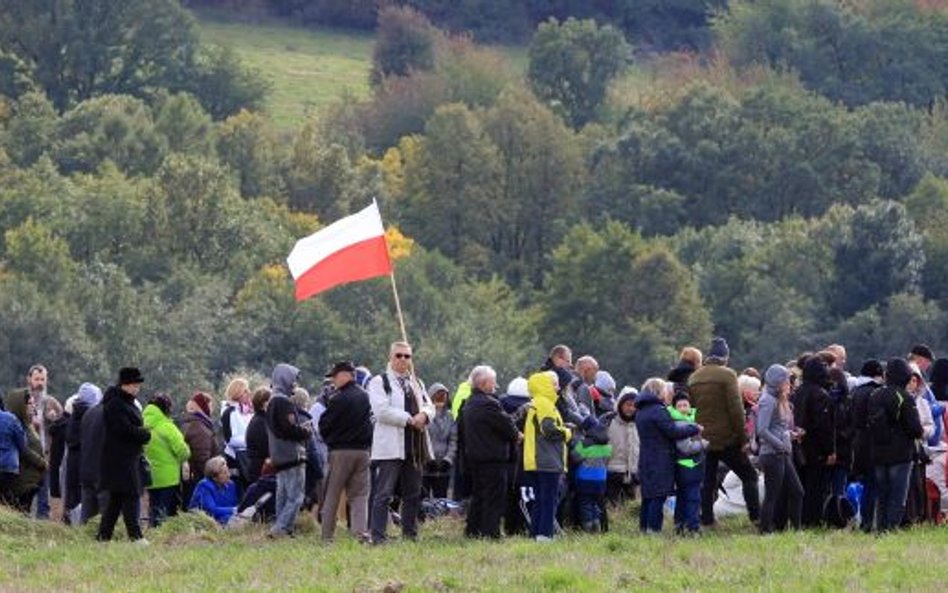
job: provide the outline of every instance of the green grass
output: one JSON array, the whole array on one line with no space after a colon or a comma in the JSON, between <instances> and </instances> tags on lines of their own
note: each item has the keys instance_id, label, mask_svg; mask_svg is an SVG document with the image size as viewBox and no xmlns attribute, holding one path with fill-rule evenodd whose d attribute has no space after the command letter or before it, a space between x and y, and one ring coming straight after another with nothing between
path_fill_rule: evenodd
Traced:
<instances>
[{"instance_id":1,"label":"green grass","mask_svg":"<svg viewBox=\"0 0 948 593\"><path fill-rule=\"evenodd\" d=\"M270 21L254 24L220 20L205 15L199 22L202 40L233 47L247 64L261 72L271 85L266 110L277 126L284 129L298 126L304 118L348 91L357 98L367 96L369 92L368 77L370 69L373 38L367 35L329 30L304 29Z\"/></svg>"},{"instance_id":2,"label":"green grass","mask_svg":"<svg viewBox=\"0 0 948 593\"><path fill-rule=\"evenodd\" d=\"M547 545L513 537L500 543L464 541L459 520L443 519L424 525L419 543L396 542L379 548L364 547L344 535L333 545L322 544L314 534L312 520L296 539L271 542L257 526L241 533L219 531L207 521L188 516L176 518L158 530L146 534L153 544L146 548L121 541L101 545L92 541L92 527L74 530L49 523L33 523L0 508L0 591L189 591L202 592L221 591L548 591L585 592L612 591L893 591L944 591L944 559L948 554L948 527L931 527L880 537L847 532L808 532L759 537L744 520L727 523L723 529L698 539L678 539L669 534L649 538L636 533L631 510L613 518L613 532L599 536L569 535Z\"/></svg>"}]
</instances>

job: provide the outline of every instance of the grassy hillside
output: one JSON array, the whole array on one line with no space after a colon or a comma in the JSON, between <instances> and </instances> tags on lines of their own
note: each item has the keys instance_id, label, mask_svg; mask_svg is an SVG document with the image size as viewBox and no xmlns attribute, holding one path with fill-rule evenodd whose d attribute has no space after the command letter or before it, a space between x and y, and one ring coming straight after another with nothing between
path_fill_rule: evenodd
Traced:
<instances>
[{"instance_id":1,"label":"grassy hillside","mask_svg":"<svg viewBox=\"0 0 948 593\"><path fill-rule=\"evenodd\" d=\"M266 110L280 128L294 127L308 114L331 101L347 90L359 98L368 94L368 74L371 66L372 36L331 30L314 30L287 26L276 22L253 24L226 21L204 16L199 22L203 40L233 47L249 65L261 71L273 85Z\"/></svg>"},{"instance_id":2,"label":"grassy hillside","mask_svg":"<svg viewBox=\"0 0 948 593\"><path fill-rule=\"evenodd\" d=\"M33 523L0 508L0 591L173 591L177 592L248 591L363 591L368 592L451 591L561 591L566 592L633 591L923 591L944 590L943 560L948 554L948 528L917 529L883 537L844 532L806 532L763 537L753 534L747 522L740 520L699 539L638 535L632 515L614 519L612 533L597 536L571 535L547 545L516 538L497 543L465 541L459 520L443 519L422 526L422 541L367 548L342 534L334 545L322 545L310 528L291 540L269 541L259 527L240 533L219 531L208 518L188 516L175 518L156 532L146 534L152 545L143 547L120 541L102 545L92 541L92 525L76 531L53 523Z\"/></svg>"}]
</instances>

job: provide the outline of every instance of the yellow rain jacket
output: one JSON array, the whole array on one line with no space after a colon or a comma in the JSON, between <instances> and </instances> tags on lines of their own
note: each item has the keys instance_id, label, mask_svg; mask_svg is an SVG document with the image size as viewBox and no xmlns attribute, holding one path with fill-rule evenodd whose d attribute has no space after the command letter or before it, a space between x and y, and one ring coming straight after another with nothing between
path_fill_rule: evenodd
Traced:
<instances>
[{"instance_id":1,"label":"yellow rain jacket","mask_svg":"<svg viewBox=\"0 0 948 593\"><path fill-rule=\"evenodd\" d=\"M526 419L524 433L524 471L565 472L567 467L567 444L571 437L571 431L564 425L562 417L556 407L557 396L554 376L548 370L531 375L528 381L528 391L531 397L531 402Z\"/></svg>"}]
</instances>

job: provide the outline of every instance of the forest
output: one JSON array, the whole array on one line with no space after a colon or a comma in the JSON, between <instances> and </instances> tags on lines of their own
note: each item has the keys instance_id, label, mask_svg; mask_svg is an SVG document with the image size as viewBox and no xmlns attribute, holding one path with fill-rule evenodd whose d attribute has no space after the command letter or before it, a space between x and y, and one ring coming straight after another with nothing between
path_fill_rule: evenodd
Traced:
<instances>
[{"instance_id":1,"label":"forest","mask_svg":"<svg viewBox=\"0 0 948 593\"><path fill-rule=\"evenodd\" d=\"M312 387L332 360L350 358L378 369L398 328L387 278L351 285L298 304L284 260L296 240L378 198L386 224L419 373L429 381L456 382L476 363L492 364L503 382L539 366L552 343L567 342L631 385L668 370L683 345L706 347L713 334L728 338L735 366L766 365L836 341L850 348L850 360L899 354L918 341L940 347L948 333L948 10L937 0L499 1L175 0L0 0L0 387L19 385L31 363L48 364L54 393L68 396L83 380L107 384L119 366L139 365L153 388L184 398L195 388L216 388L232 372L266 374L276 361L297 364ZM283 19L304 26L366 30L374 36L368 97L346 95L288 129L274 125L266 108L268 78L243 62L234 48L201 41L198 14L205 10ZM492 43L523 44L527 63L518 66Z\"/></svg>"}]
</instances>

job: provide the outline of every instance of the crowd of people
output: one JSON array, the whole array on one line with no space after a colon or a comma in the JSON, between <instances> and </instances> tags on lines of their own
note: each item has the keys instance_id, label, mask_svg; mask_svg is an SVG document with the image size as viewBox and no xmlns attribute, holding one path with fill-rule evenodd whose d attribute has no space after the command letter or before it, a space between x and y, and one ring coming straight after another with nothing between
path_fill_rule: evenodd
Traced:
<instances>
[{"instance_id":1,"label":"crowd of people","mask_svg":"<svg viewBox=\"0 0 948 593\"><path fill-rule=\"evenodd\" d=\"M427 388L414 371L411 344L393 342L385 370L377 375L346 360L333 364L314 399L301 385L300 370L286 363L276 364L267 387L239 377L228 382L220 404L210 393L196 391L178 411L166 393L141 394L146 379L138 368L124 367L106 391L88 382L62 403L47 392L48 370L40 364L28 369L26 387L10 390L0 401L0 502L39 519L50 518L50 497L62 499L62 521L78 526L101 514L97 539L110 541L120 515L131 540L142 540L143 493L150 529L182 510L203 511L224 527L265 522L272 538L293 536L299 512L315 513L323 540L333 540L338 520L344 520L352 536L370 545L387 542L390 523L397 522L403 539L416 540L421 519L454 510L465 516L465 536L478 538L526 535L544 543L565 529L607 532L610 512L639 497L639 529L646 533L660 532L668 512L679 535L692 536L715 526L719 515L745 511L761 533L813 527L852 527L881 532L920 522L939 522L947 509L945 403L948 398L948 358L936 359L929 347L917 344L906 358L864 361L857 375L848 373L845 347L835 344L764 369L731 370L727 341L715 337L706 355L693 346L685 347L667 377L649 377L639 388L622 387L588 354L575 360L568 345L556 345L538 371L512 379L502 392L492 367L477 365L453 393L441 382Z\"/></svg>"}]
</instances>

